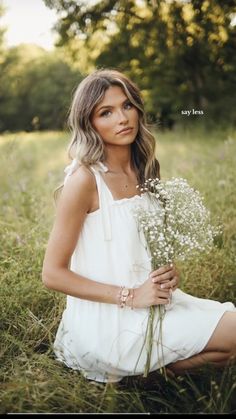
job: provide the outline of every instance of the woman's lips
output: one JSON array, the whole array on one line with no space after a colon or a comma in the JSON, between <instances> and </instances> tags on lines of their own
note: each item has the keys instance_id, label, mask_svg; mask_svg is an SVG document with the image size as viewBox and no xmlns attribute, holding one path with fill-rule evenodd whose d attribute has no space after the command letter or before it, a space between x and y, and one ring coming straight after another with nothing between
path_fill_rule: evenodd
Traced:
<instances>
[{"instance_id":1,"label":"woman's lips","mask_svg":"<svg viewBox=\"0 0 236 419\"><path fill-rule=\"evenodd\" d=\"M131 128L127 128L122 130L117 133L117 135L120 134L126 134L130 133L133 129L132 126Z\"/></svg>"}]
</instances>

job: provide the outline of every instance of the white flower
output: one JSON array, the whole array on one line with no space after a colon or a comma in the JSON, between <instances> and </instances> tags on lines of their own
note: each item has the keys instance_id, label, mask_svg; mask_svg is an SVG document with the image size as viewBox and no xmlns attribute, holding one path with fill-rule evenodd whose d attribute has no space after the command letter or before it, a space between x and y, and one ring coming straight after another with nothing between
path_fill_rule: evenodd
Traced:
<instances>
[{"instance_id":1,"label":"white flower","mask_svg":"<svg viewBox=\"0 0 236 419\"><path fill-rule=\"evenodd\" d=\"M153 209L147 210L140 206L134 209L134 214L139 230L143 231L147 243L147 247L153 270L159 267L177 260L184 261L191 257L195 257L200 253L210 251L213 246L214 238L221 231L220 227L212 227L210 220L210 213L203 203L203 198L198 191L188 185L188 182L182 178L175 178L165 181L160 180L158 179L148 179L142 186L141 191L146 190L153 205ZM157 307L150 307L150 315L147 328L149 329L153 327L153 310ZM149 347L147 358L146 372L148 371L152 344L151 340Z\"/></svg>"},{"instance_id":2,"label":"white flower","mask_svg":"<svg viewBox=\"0 0 236 419\"><path fill-rule=\"evenodd\" d=\"M182 178L173 178L166 181L155 179L148 179L145 183L143 189L148 192L151 198L154 197L153 204L154 208L150 210L145 210L141 207L136 208L135 214L138 224L143 230L148 244L149 239L152 244L152 250L154 256L159 255L153 263L157 265L165 264L169 258L168 253L171 254L173 259L180 257L186 259L197 254L197 253L210 250L213 244L214 237L220 230L210 225L210 213L203 203L203 199L198 191L188 185L188 182ZM158 248L164 249L168 249L168 252L160 253L156 252ZM153 244L155 239L155 247Z\"/></svg>"}]
</instances>

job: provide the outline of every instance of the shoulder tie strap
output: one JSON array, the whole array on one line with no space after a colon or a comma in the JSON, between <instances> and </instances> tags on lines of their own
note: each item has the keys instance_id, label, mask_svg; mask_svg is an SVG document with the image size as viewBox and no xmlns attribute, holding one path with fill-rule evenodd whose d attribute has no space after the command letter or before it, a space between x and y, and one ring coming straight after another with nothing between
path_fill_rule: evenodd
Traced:
<instances>
[{"instance_id":1,"label":"shoulder tie strap","mask_svg":"<svg viewBox=\"0 0 236 419\"><path fill-rule=\"evenodd\" d=\"M107 191L105 190L104 185L101 178L101 171L105 172L108 171L107 167L100 162L99 166L96 170L95 167L91 166L91 168L95 176L96 181L97 185L99 200L99 205L101 212L101 216L104 235L104 241L108 241L112 240L112 233L111 220L110 207L108 201L107 195Z\"/></svg>"},{"instance_id":2,"label":"shoulder tie strap","mask_svg":"<svg viewBox=\"0 0 236 419\"><path fill-rule=\"evenodd\" d=\"M95 176L98 192L99 201L99 205L101 212L102 223L104 235L104 240L108 241L112 239L111 226L111 218L109 204L108 206L106 191L103 184L101 180L101 176L100 171L106 172L109 169L102 163L100 162L95 165L91 165L90 167L93 172ZM65 167L64 172L66 174L64 180L64 186L67 181L70 175L78 168L80 164L77 159L73 159L71 163Z\"/></svg>"},{"instance_id":3,"label":"shoulder tie strap","mask_svg":"<svg viewBox=\"0 0 236 419\"><path fill-rule=\"evenodd\" d=\"M74 158L70 164L65 167L64 172L65 173L67 174L65 175L63 185L64 183L64 186L67 181L70 175L79 167L79 163L77 159Z\"/></svg>"}]
</instances>

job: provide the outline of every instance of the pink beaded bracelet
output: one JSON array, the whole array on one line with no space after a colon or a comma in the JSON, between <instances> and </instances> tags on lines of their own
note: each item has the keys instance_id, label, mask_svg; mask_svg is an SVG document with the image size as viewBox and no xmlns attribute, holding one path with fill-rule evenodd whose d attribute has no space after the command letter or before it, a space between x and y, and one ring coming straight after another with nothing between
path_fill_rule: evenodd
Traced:
<instances>
[{"instance_id":1,"label":"pink beaded bracelet","mask_svg":"<svg viewBox=\"0 0 236 419\"><path fill-rule=\"evenodd\" d=\"M122 308L126 306L127 299L130 297L131 299L131 309L133 309L133 305L134 291L133 289L126 288L125 286L121 286L119 292L118 296L119 300L119 306Z\"/></svg>"}]
</instances>

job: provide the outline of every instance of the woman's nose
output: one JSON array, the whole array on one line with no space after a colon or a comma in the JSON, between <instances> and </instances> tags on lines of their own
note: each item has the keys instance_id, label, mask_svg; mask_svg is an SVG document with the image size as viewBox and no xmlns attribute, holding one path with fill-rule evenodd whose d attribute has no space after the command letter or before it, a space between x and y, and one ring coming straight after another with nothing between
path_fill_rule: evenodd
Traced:
<instances>
[{"instance_id":1,"label":"woman's nose","mask_svg":"<svg viewBox=\"0 0 236 419\"><path fill-rule=\"evenodd\" d=\"M124 110L120 110L118 113L118 117L119 123L123 122L127 122L128 120L127 116Z\"/></svg>"}]
</instances>

